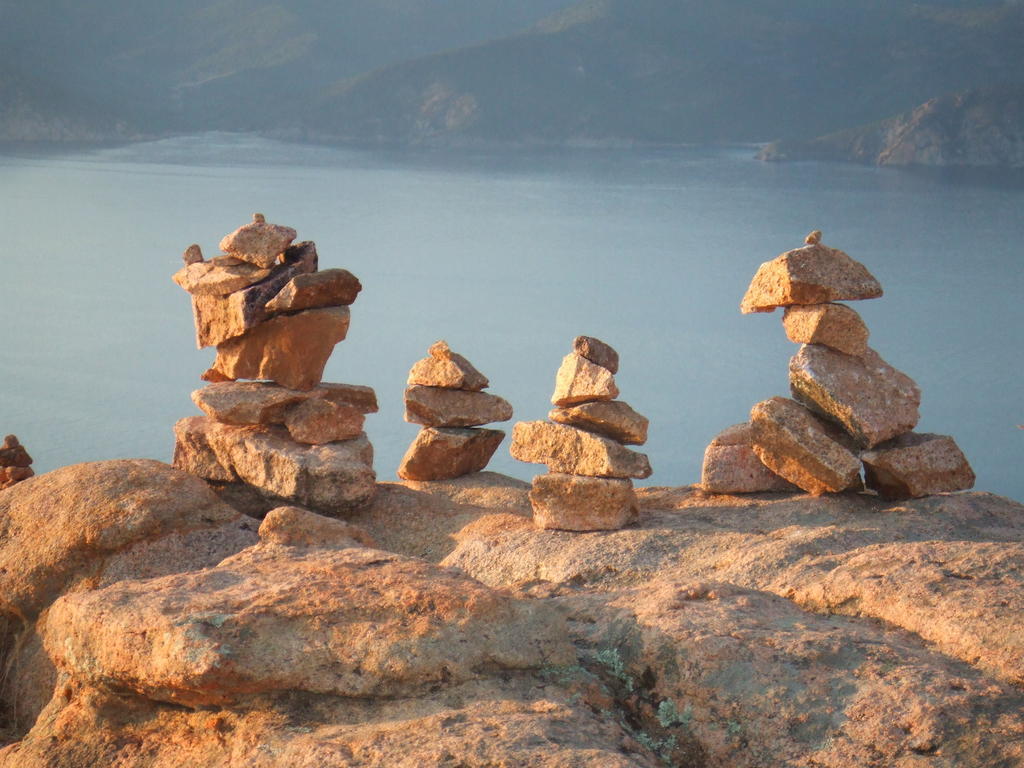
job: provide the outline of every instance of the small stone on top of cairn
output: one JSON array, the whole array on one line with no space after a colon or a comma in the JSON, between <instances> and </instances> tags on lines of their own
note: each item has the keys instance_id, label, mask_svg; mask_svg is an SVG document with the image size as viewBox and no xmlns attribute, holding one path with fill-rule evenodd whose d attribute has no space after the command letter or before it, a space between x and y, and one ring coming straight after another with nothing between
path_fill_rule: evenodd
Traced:
<instances>
[{"instance_id":1,"label":"small stone on top of cairn","mask_svg":"<svg viewBox=\"0 0 1024 768\"><path fill-rule=\"evenodd\" d=\"M520 422L515 425L510 450L513 457L524 462L546 464L550 473L535 477L530 495L535 525L541 528L577 531L613 530L637 520L638 507L631 479L649 477L651 469L647 456L627 448L625 444L643 444L647 438L648 421L624 402L614 399L620 395L613 376L618 369L618 354L607 344L591 337L581 336L574 341L573 352L565 357L557 375L549 422Z\"/></svg>"},{"instance_id":2,"label":"small stone on top of cairn","mask_svg":"<svg viewBox=\"0 0 1024 768\"><path fill-rule=\"evenodd\" d=\"M485 424L510 420L513 415L512 406L503 398L481 391L489 386L489 381L464 357L452 351L444 340L435 343L429 348L427 357L415 363L410 371L405 392L405 421L423 426L407 451L397 471L399 477L406 480L425 481L451 479L483 470L505 436L505 431L480 428Z\"/></svg>"},{"instance_id":3,"label":"small stone on top of cairn","mask_svg":"<svg viewBox=\"0 0 1024 768\"><path fill-rule=\"evenodd\" d=\"M197 244L185 251L185 267L173 276L176 283L191 294L198 347L217 346L215 365L200 377L211 385L192 393L193 402L207 415L182 419L176 425L175 466L214 482L249 485L270 502L291 501L330 512L359 506L373 496L377 479L372 467L373 450L363 430L365 415L378 410L375 392L369 387L321 382L324 368L336 344L346 338L350 320L350 308L362 287L357 278L345 269L318 270L319 259L314 242L294 243L295 229L267 223L263 214L254 214L253 220L220 241L226 253L205 261Z\"/></svg>"},{"instance_id":4,"label":"small stone on top of cairn","mask_svg":"<svg viewBox=\"0 0 1024 768\"><path fill-rule=\"evenodd\" d=\"M15 435L11 434L6 436L0 446L0 490L4 489L33 476L35 472L30 468L33 461L31 457Z\"/></svg>"},{"instance_id":5,"label":"small stone on top of cairn","mask_svg":"<svg viewBox=\"0 0 1024 768\"><path fill-rule=\"evenodd\" d=\"M912 432L919 420L920 390L912 379L885 362L868 344L868 329L856 311L835 301L881 297L882 288L864 265L823 244L818 229L807 236L805 245L760 266L740 306L743 312L768 312L785 307L783 323L788 338L802 345L789 364L791 399L773 398L754 405L749 425L735 426L727 444L725 432L710 443L705 455L701 486L710 493L732 493L785 490L779 479L814 494L863 488L860 473L863 466L867 486L888 498L909 498L973 487L974 473L951 437ZM764 466L765 473L752 464L752 455Z\"/></svg>"}]
</instances>

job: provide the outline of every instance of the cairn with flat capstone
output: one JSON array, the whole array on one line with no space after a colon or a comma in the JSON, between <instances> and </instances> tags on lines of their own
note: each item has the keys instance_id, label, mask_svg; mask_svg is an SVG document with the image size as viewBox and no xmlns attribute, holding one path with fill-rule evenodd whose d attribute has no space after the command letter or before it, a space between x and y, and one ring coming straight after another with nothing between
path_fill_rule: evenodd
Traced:
<instances>
[{"instance_id":1,"label":"cairn with flat capstone","mask_svg":"<svg viewBox=\"0 0 1024 768\"><path fill-rule=\"evenodd\" d=\"M376 395L370 387L320 381L334 346L348 336L350 309L361 289L360 281L345 269L320 270L317 250L313 241L295 242L295 229L268 223L262 214L254 214L253 221L224 237L219 244L224 253L206 261L198 244L190 246L183 255L185 265L172 279L191 295L198 348L216 346L216 362L200 377L211 384L192 393L192 400L205 415L181 419L175 426L174 465L221 487L248 486L272 505L291 501L330 513L354 508L370 500L376 489L372 447L363 429L366 414L378 412Z\"/></svg>"},{"instance_id":2,"label":"cairn with flat capstone","mask_svg":"<svg viewBox=\"0 0 1024 768\"><path fill-rule=\"evenodd\" d=\"M35 475L31 467L33 460L16 436L12 434L6 436L0 446L0 491Z\"/></svg>"},{"instance_id":3,"label":"cairn with flat capstone","mask_svg":"<svg viewBox=\"0 0 1024 768\"><path fill-rule=\"evenodd\" d=\"M439 340L429 348L427 357L415 363L410 371L404 396L406 422L421 425L421 429L405 454L397 471L398 476L404 480L431 481L452 479L483 470L504 438L505 431L483 428L487 423L509 421L513 415L512 406L503 398L481 391L489 387L489 381L465 357L452 351L447 342Z\"/></svg>"},{"instance_id":4,"label":"cairn with flat capstone","mask_svg":"<svg viewBox=\"0 0 1024 768\"><path fill-rule=\"evenodd\" d=\"M912 432L919 420L920 390L912 379L890 365L868 345L869 331L856 310L837 302L881 297L882 287L866 267L839 250L822 245L820 230L807 236L805 246L787 252L759 267L741 303L742 313L769 312L784 307L783 326L789 340L802 345L789 364L791 399L774 397L754 405L748 423L732 426L715 438L704 453L702 489L714 493L772 492L799 489L816 494L862 489L864 485L887 498L901 499L972 488L975 475L952 437Z\"/></svg>"},{"instance_id":5,"label":"cairn with flat capstone","mask_svg":"<svg viewBox=\"0 0 1024 768\"><path fill-rule=\"evenodd\" d=\"M564 358L557 374L548 422L520 422L515 425L510 450L513 457L524 462L546 464L550 473L534 477L530 494L534 524L541 528L576 531L615 530L637 520L638 506L631 478L646 478L652 473L647 455L628 449L626 445L642 445L647 441L648 420L619 398L614 376L618 371L618 354L612 347L593 337L581 336L574 340L573 351Z\"/></svg>"}]
</instances>

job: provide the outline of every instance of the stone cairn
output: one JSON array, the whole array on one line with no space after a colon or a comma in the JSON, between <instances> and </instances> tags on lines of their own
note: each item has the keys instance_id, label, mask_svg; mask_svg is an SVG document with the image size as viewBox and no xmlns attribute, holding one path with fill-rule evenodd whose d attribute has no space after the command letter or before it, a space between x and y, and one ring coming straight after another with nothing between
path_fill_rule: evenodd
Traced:
<instances>
[{"instance_id":1,"label":"stone cairn","mask_svg":"<svg viewBox=\"0 0 1024 768\"><path fill-rule=\"evenodd\" d=\"M31 457L15 435L7 435L0 445L0 491L34 475L31 465L33 461Z\"/></svg>"},{"instance_id":2,"label":"stone cairn","mask_svg":"<svg viewBox=\"0 0 1024 768\"><path fill-rule=\"evenodd\" d=\"M774 397L754 405L748 423L731 426L714 439L705 451L701 487L713 494L802 490L814 494L871 488L887 499L901 499L972 488L976 476L952 437L912 432L919 419L920 391L914 381L888 364L867 344L869 332L856 310L837 302L881 297L881 285L862 264L820 242L820 231L809 234L804 245L760 266L741 303L742 313L769 312L784 307L783 325L789 340L802 345L788 366L792 399Z\"/></svg>"},{"instance_id":3,"label":"stone cairn","mask_svg":"<svg viewBox=\"0 0 1024 768\"><path fill-rule=\"evenodd\" d=\"M489 386L489 381L464 357L452 351L447 343L442 340L430 346L427 357L415 363L410 371L404 396L406 421L423 426L407 451L397 472L402 479L419 481L451 479L483 470L506 435L502 430L479 428L487 423L509 421L513 415L512 406L503 398L481 391Z\"/></svg>"},{"instance_id":4,"label":"stone cairn","mask_svg":"<svg viewBox=\"0 0 1024 768\"><path fill-rule=\"evenodd\" d=\"M618 354L612 347L595 338L580 335L574 340L572 352L564 358L558 372L548 422L520 422L515 424L510 450L513 457L524 462L546 464L550 473L534 477L530 494L534 524L540 528L576 531L613 530L637 520L638 508L631 478L647 478L652 472L647 455L628 449L625 445L641 445L647 441L648 420L622 401L614 399L620 394L614 379L619 363Z\"/></svg>"},{"instance_id":5,"label":"stone cairn","mask_svg":"<svg viewBox=\"0 0 1024 768\"><path fill-rule=\"evenodd\" d=\"M284 500L325 511L351 509L371 499L376 487L372 447L363 430L365 414L378 411L376 395L371 387L320 382L325 365L336 344L347 337L351 306L361 289L360 281L345 269L318 270L318 255L313 241L294 243L295 229L267 223L261 214L254 214L253 221L223 238L219 247L226 253L205 261L198 245L191 245L184 255L185 266L172 279L191 294L198 348L216 346L216 361L201 377L212 384L192 393L193 402L207 415L181 419L175 426L174 465L223 487L250 488L271 504Z\"/></svg>"}]
</instances>

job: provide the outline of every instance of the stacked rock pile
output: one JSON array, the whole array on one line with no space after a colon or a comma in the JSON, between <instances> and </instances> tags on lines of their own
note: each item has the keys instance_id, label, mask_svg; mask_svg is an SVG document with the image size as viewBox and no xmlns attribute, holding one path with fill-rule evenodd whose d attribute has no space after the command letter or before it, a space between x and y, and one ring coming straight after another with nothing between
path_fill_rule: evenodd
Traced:
<instances>
[{"instance_id":1,"label":"stacked rock pile","mask_svg":"<svg viewBox=\"0 0 1024 768\"><path fill-rule=\"evenodd\" d=\"M351 508L370 500L376 488L372 447L363 431L364 414L377 412L376 394L370 387L321 382L324 367L336 344L347 336L351 306L362 287L357 278L345 269L318 270L318 256L314 242L292 243L297 233L291 228L267 223L261 214L254 214L253 221L225 237L219 246L226 253L205 261L197 244L184 252L185 267L174 275L174 281L191 294L198 347L217 346L216 362L201 378L214 383L192 393L192 399L207 416L185 418L176 423L174 465L217 484L247 484L270 502L291 501L326 511Z\"/></svg>"},{"instance_id":2,"label":"stacked rock pile","mask_svg":"<svg viewBox=\"0 0 1024 768\"><path fill-rule=\"evenodd\" d=\"M974 473L952 437L912 432L919 420L920 390L912 379L888 364L868 344L869 332L856 310L837 302L881 297L883 288L862 264L820 242L820 231L809 234L804 245L760 266L741 303L742 313L769 312L784 307L783 325L789 340L802 345L788 366L792 399L774 397L754 405L748 423L730 427L714 439L705 452L701 486L709 492L728 493L793 490L793 486L814 494L863 488L863 483L887 498L909 498L973 487Z\"/></svg>"},{"instance_id":3,"label":"stacked rock pile","mask_svg":"<svg viewBox=\"0 0 1024 768\"><path fill-rule=\"evenodd\" d=\"M31 469L32 459L15 435L7 435L0 445L0 491L34 475L34 471Z\"/></svg>"},{"instance_id":4,"label":"stacked rock pile","mask_svg":"<svg viewBox=\"0 0 1024 768\"><path fill-rule=\"evenodd\" d=\"M423 426L406 453L397 472L400 478L417 481L452 479L484 469L504 437L505 431L479 428L485 424L510 420L513 415L512 406L503 398L481 391L489 386L489 381L466 358L452 351L447 343L441 339L429 348L427 357L415 363L410 371L404 396L406 421Z\"/></svg>"},{"instance_id":5,"label":"stacked rock pile","mask_svg":"<svg viewBox=\"0 0 1024 768\"><path fill-rule=\"evenodd\" d=\"M540 528L578 531L611 530L620 528L637 519L638 507L631 479L650 477L651 469L647 456L624 447L646 443L648 420L616 397L620 394L613 377L618 371L618 354L612 347L595 338L580 335L574 340L572 352L564 358L557 375L548 422L518 422L514 428L510 454L520 461L546 464L550 473L534 477L530 494L535 524Z\"/></svg>"}]
</instances>

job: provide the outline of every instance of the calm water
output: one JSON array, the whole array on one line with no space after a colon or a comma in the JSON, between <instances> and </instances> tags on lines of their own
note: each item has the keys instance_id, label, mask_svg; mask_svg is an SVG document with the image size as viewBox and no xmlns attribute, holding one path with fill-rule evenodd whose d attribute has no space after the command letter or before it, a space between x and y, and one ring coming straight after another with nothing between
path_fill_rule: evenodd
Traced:
<instances>
[{"instance_id":1,"label":"calm water","mask_svg":"<svg viewBox=\"0 0 1024 768\"><path fill-rule=\"evenodd\" d=\"M651 418L652 485L697 482L704 445L718 430L744 419L754 402L787 392L787 360L797 349L784 338L779 314L742 316L736 306L757 266L821 228L826 241L867 264L885 286L885 298L857 304L883 357L916 379L924 392L920 430L954 434L977 470L979 488L1024 499L1024 402L1021 385L1024 344L1024 182L998 175L924 173L816 164L766 165L750 160L751 151L585 151L519 154L380 153L305 147L217 134L61 155L0 154L0 278L3 288L0 400L0 433L17 432L43 471L78 461L123 457L171 458L173 421L196 412L188 396L214 353L195 350L188 297L170 281L185 246L198 241L211 256L221 236L261 211L318 243L322 267L346 267L359 276L365 289L353 309L352 331L328 364L325 379L375 386L383 408L367 420L380 478L389 480L417 428L402 421L401 397L408 368L439 337L470 358L515 407L517 419L544 419L558 363L576 334L597 335L621 351L621 397ZM525 479L541 470L511 460L504 444L490 467Z\"/></svg>"}]
</instances>

